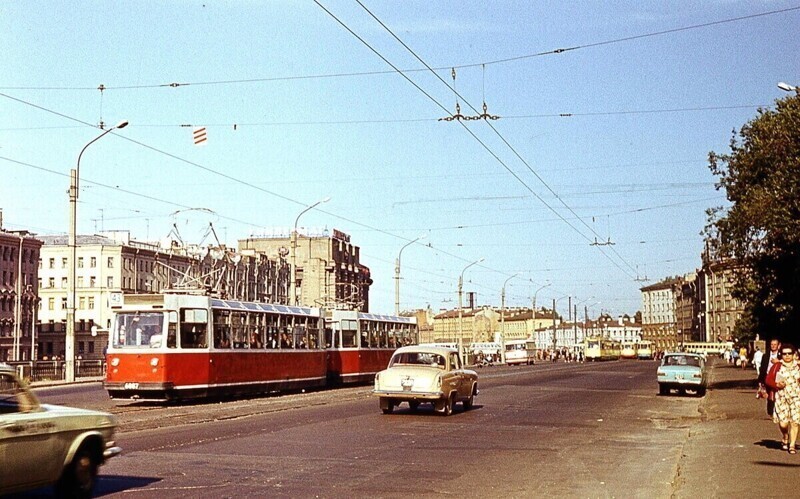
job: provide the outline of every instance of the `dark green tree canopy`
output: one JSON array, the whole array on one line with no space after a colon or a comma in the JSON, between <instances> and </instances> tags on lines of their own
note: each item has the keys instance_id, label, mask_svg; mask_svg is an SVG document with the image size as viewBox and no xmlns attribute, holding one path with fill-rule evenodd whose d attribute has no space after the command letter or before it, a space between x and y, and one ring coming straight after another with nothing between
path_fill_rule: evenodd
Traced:
<instances>
[{"instance_id":1,"label":"dark green tree canopy","mask_svg":"<svg viewBox=\"0 0 800 499\"><path fill-rule=\"evenodd\" d=\"M706 229L715 257L732 259L742 267L736 277L734 296L745 302L745 315L737 326L737 337L744 338L759 334L763 337L778 337L800 344L800 247L800 94L777 101L775 110L759 110L757 117L745 124L739 133L734 132L730 145L730 153L724 155L713 152L709 153L709 168L718 179L717 189L725 191L730 207L709 209L709 223Z\"/></svg>"}]
</instances>

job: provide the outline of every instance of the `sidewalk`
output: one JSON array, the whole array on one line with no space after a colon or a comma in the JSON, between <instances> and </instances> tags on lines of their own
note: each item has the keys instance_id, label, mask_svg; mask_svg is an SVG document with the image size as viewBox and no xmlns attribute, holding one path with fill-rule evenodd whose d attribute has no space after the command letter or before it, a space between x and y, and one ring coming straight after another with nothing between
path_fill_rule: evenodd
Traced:
<instances>
[{"instance_id":1,"label":"sidewalk","mask_svg":"<svg viewBox=\"0 0 800 499\"><path fill-rule=\"evenodd\" d=\"M782 480L796 481L800 467L800 452L792 456L780 449L780 432L777 426L766 413L766 400L756 398L756 374L754 369L743 370L719 360L712 365L710 389L699 407L701 419L691 426L689 438L684 447L678 470L678 483L674 483L675 497L758 497L763 498L785 496L779 485Z\"/></svg>"},{"instance_id":2,"label":"sidewalk","mask_svg":"<svg viewBox=\"0 0 800 499\"><path fill-rule=\"evenodd\" d=\"M88 383L97 382L101 382L105 379L104 376L94 376L90 377L86 377L76 378L74 382L69 383L63 380L51 380L31 382L30 385L33 388L39 388L56 386L71 385Z\"/></svg>"}]
</instances>

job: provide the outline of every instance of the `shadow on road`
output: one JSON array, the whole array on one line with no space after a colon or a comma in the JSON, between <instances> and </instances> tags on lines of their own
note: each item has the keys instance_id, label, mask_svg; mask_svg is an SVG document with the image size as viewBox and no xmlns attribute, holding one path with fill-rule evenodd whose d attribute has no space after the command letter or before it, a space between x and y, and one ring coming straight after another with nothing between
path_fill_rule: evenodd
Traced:
<instances>
[{"instance_id":1,"label":"shadow on road","mask_svg":"<svg viewBox=\"0 0 800 499\"><path fill-rule=\"evenodd\" d=\"M144 487L161 480L160 478L114 475L99 475L94 492L94 496L98 497Z\"/></svg>"},{"instance_id":2,"label":"shadow on road","mask_svg":"<svg viewBox=\"0 0 800 499\"><path fill-rule=\"evenodd\" d=\"M757 386L757 379L732 379L734 380L729 380L712 382L709 388L716 390L737 389L747 388L755 390Z\"/></svg>"},{"instance_id":3,"label":"shadow on road","mask_svg":"<svg viewBox=\"0 0 800 499\"><path fill-rule=\"evenodd\" d=\"M100 474L97 478L94 490L93 497L98 497L145 487L162 479L159 478L112 475L104 475ZM44 487L26 492L13 495L9 497L33 499L34 498L50 498L55 497L55 489L52 487Z\"/></svg>"},{"instance_id":4,"label":"shadow on road","mask_svg":"<svg viewBox=\"0 0 800 499\"><path fill-rule=\"evenodd\" d=\"M754 461L753 464L764 466L780 467L787 468L795 468L800 467L800 463L794 464L781 462L769 461Z\"/></svg>"}]
</instances>

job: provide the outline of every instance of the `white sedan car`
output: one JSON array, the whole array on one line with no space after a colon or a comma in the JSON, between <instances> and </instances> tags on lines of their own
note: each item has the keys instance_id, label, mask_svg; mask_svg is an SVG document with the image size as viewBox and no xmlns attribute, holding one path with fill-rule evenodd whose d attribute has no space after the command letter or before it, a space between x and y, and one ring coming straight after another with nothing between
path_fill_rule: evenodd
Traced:
<instances>
[{"instance_id":1,"label":"white sedan car","mask_svg":"<svg viewBox=\"0 0 800 499\"><path fill-rule=\"evenodd\" d=\"M454 405L461 401L465 410L469 410L473 406L474 398L478 393L477 372L463 368L456 349L422 346L409 346L398 349L393 355L387 369L378 373L375 378L373 393L380 398L380 407L385 414L391 413L396 406L404 402L408 403L410 410L415 411L421 403L431 403L436 411L446 416L452 414Z\"/></svg>"},{"instance_id":2,"label":"white sedan car","mask_svg":"<svg viewBox=\"0 0 800 499\"><path fill-rule=\"evenodd\" d=\"M121 449L115 445L113 438L116 422L112 415L101 412L51 405L40 404L34 394L20 382L13 368L0 362L0 495L24 491L55 484L59 496L81 498L91 496L98 468L106 460L120 453Z\"/></svg>"}]
</instances>

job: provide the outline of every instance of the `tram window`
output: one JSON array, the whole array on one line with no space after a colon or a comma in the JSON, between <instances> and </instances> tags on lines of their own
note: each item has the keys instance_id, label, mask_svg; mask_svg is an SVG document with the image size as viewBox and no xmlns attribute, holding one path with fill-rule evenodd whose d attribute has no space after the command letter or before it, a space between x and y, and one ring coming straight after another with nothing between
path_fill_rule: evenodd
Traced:
<instances>
[{"instance_id":1,"label":"tram window","mask_svg":"<svg viewBox=\"0 0 800 499\"><path fill-rule=\"evenodd\" d=\"M232 344L234 348L245 348L248 343L247 332L245 328L245 313L239 312L232 312L230 316Z\"/></svg>"},{"instance_id":2,"label":"tram window","mask_svg":"<svg viewBox=\"0 0 800 499\"><path fill-rule=\"evenodd\" d=\"M263 337L263 330L257 327L252 327L251 330L249 348L254 349L260 349L264 348Z\"/></svg>"},{"instance_id":3,"label":"tram window","mask_svg":"<svg viewBox=\"0 0 800 499\"><path fill-rule=\"evenodd\" d=\"M280 339L280 349L290 349L293 347L292 343L292 339L289 333L287 328L283 327L285 328L281 328Z\"/></svg>"},{"instance_id":4,"label":"tram window","mask_svg":"<svg viewBox=\"0 0 800 499\"><path fill-rule=\"evenodd\" d=\"M167 313L168 320L167 333L167 348L177 348L177 324L178 322L177 313L173 311Z\"/></svg>"},{"instance_id":5,"label":"tram window","mask_svg":"<svg viewBox=\"0 0 800 499\"><path fill-rule=\"evenodd\" d=\"M180 327L180 344L181 348L207 348L208 311L204 309L181 309L180 314L181 318Z\"/></svg>"},{"instance_id":6,"label":"tram window","mask_svg":"<svg viewBox=\"0 0 800 499\"><path fill-rule=\"evenodd\" d=\"M294 348L303 349L308 348L308 341L306 335L307 331L305 325L296 325L293 329Z\"/></svg>"},{"instance_id":7,"label":"tram window","mask_svg":"<svg viewBox=\"0 0 800 499\"><path fill-rule=\"evenodd\" d=\"M314 327L307 327L308 348L313 349L318 349L320 344L319 339L320 333L318 329Z\"/></svg>"},{"instance_id":8,"label":"tram window","mask_svg":"<svg viewBox=\"0 0 800 499\"><path fill-rule=\"evenodd\" d=\"M341 347L346 348L353 348L357 346L357 334L355 330L344 330L344 328L341 332Z\"/></svg>"},{"instance_id":9,"label":"tram window","mask_svg":"<svg viewBox=\"0 0 800 499\"><path fill-rule=\"evenodd\" d=\"M335 342L336 338L332 329L330 328L325 328L325 348L338 348Z\"/></svg>"},{"instance_id":10,"label":"tram window","mask_svg":"<svg viewBox=\"0 0 800 499\"><path fill-rule=\"evenodd\" d=\"M382 347L387 347L388 343L388 335L387 330L383 327L381 327L379 331L379 339L380 343L379 346Z\"/></svg>"},{"instance_id":11,"label":"tram window","mask_svg":"<svg viewBox=\"0 0 800 499\"><path fill-rule=\"evenodd\" d=\"M161 345L161 338L164 322L164 314L161 312L138 312L134 313L121 313L116 316L112 337L113 346L117 348L158 347Z\"/></svg>"}]
</instances>

